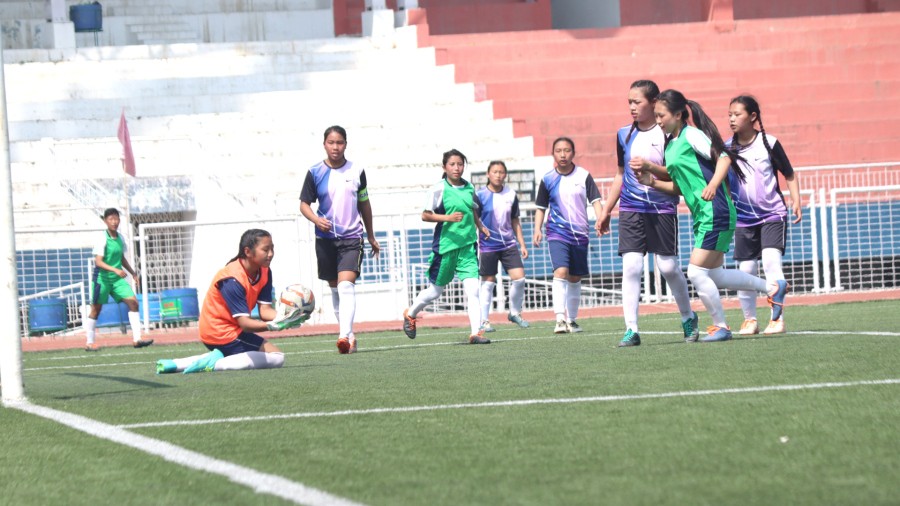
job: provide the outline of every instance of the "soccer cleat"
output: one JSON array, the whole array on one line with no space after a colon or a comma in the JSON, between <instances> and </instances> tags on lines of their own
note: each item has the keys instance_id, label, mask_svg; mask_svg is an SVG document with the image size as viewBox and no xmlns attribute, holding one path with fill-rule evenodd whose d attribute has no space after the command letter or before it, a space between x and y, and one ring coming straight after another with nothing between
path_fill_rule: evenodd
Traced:
<instances>
[{"instance_id":1,"label":"soccer cleat","mask_svg":"<svg viewBox=\"0 0 900 506\"><path fill-rule=\"evenodd\" d=\"M350 354L358 352L357 351L357 340L354 334L352 333L348 336L349 338L350 344L350 348L349 352Z\"/></svg>"},{"instance_id":2,"label":"soccer cleat","mask_svg":"<svg viewBox=\"0 0 900 506\"><path fill-rule=\"evenodd\" d=\"M468 342L470 344L489 344L491 343L490 339L484 338L483 335L483 330L479 330L478 333L470 336Z\"/></svg>"},{"instance_id":3,"label":"soccer cleat","mask_svg":"<svg viewBox=\"0 0 900 506\"><path fill-rule=\"evenodd\" d=\"M154 341L152 339L146 340L140 339L142 340L134 341L133 343L133 347L136 348L140 348L152 345Z\"/></svg>"},{"instance_id":4,"label":"soccer cleat","mask_svg":"<svg viewBox=\"0 0 900 506\"><path fill-rule=\"evenodd\" d=\"M741 326L739 333L741 335L754 335L759 333L759 328L757 319L745 319Z\"/></svg>"},{"instance_id":5,"label":"soccer cleat","mask_svg":"<svg viewBox=\"0 0 900 506\"><path fill-rule=\"evenodd\" d=\"M527 328L530 326L528 322L524 320L520 314L508 314L508 320L516 324L522 328Z\"/></svg>"},{"instance_id":6,"label":"soccer cleat","mask_svg":"<svg viewBox=\"0 0 900 506\"><path fill-rule=\"evenodd\" d=\"M566 321L567 332L570 333L579 333L583 332L583 329L577 324L575 320L571 320L567 322Z\"/></svg>"},{"instance_id":7,"label":"soccer cleat","mask_svg":"<svg viewBox=\"0 0 900 506\"><path fill-rule=\"evenodd\" d=\"M495 332L495 330L492 326L489 320L484 320L481 325L480 329L484 332Z\"/></svg>"},{"instance_id":8,"label":"soccer cleat","mask_svg":"<svg viewBox=\"0 0 900 506\"><path fill-rule=\"evenodd\" d=\"M409 310L408 308L404 310L403 317L403 329L407 337L411 339L416 339L416 319L411 317L408 314Z\"/></svg>"},{"instance_id":9,"label":"soccer cleat","mask_svg":"<svg viewBox=\"0 0 900 506\"><path fill-rule=\"evenodd\" d=\"M199 372L208 372L214 370L215 364L218 360L224 358L223 354L219 349L215 349L193 363L184 370L182 374L187 374Z\"/></svg>"},{"instance_id":10,"label":"soccer cleat","mask_svg":"<svg viewBox=\"0 0 900 506\"><path fill-rule=\"evenodd\" d=\"M161 359L156 362L156 375L163 374L173 373L177 372L177 366L174 360Z\"/></svg>"},{"instance_id":11,"label":"soccer cleat","mask_svg":"<svg viewBox=\"0 0 900 506\"><path fill-rule=\"evenodd\" d=\"M789 289L788 283L784 280L778 280L773 291L769 292L767 300L771 308L771 321L780 320L782 316L785 297Z\"/></svg>"},{"instance_id":12,"label":"soccer cleat","mask_svg":"<svg viewBox=\"0 0 900 506\"><path fill-rule=\"evenodd\" d=\"M714 325L707 327L707 333L708 335L700 339L701 342L719 342L724 341L731 340L733 336L731 330L726 327L720 327Z\"/></svg>"},{"instance_id":13,"label":"soccer cleat","mask_svg":"<svg viewBox=\"0 0 900 506\"><path fill-rule=\"evenodd\" d=\"M635 332L631 329L627 329L626 333L622 339L618 344L618 347L627 347L640 346L641 342L639 333Z\"/></svg>"},{"instance_id":14,"label":"soccer cleat","mask_svg":"<svg viewBox=\"0 0 900 506\"><path fill-rule=\"evenodd\" d=\"M766 328L763 333L767 335L778 334L782 334L786 332L784 320L783 318L779 318L781 319L771 321Z\"/></svg>"},{"instance_id":15,"label":"soccer cleat","mask_svg":"<svg viewBox=\"0 0 900 506\"><path fill-rule=\"evenodd\" d=\"M340 354L349 354L351 349L350 341L348 337L342 337L337 340L337 347Z\"/></svg>"},{"instance_id":16,"label":"soccer cleat","mask_svg":"<svg viewBox=\"0 0 900 506\"><path fill-rule=\"evenodd\" d=\"M692 318L682 322L683 333L685 342L692 343L697 341L699 337L699 317L696 312L692 312Z\"/></svg>"},{"instance_id":17,"label":"soccer cleat","mask_svg":"<svg viewBox=\"0 0 900 506\"><path fill-rule=\"evenodd\" d=\"M90 352L95 352L100 351L101 347L97 344L95 343L86 344L85 351Z\"/></svg>"},{"instance_id":18,"label":"soccer cleat","mask_svg":"<svg viewBox=\"0 0 900 506\"><path fill-rule=\"evenodd\" d=\"M565 321L563 320L557 320L556 324L554 328L554 333L557 334L563 334L568 332L568 328Z\"/></svg>"}]
</instances>

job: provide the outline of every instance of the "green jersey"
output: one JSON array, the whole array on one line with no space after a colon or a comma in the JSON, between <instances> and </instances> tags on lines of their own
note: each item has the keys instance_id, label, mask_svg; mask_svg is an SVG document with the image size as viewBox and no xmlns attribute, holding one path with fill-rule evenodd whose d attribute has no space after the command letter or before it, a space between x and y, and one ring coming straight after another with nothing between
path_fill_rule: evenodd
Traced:
<instances>
[{"instance_id":1,"label":"green jersey","mask_svg":"<svg viewBox=\"0 0 900 506\"><path fill-rule=\"evenodd\" d=\"M424 209L433 213L448 215L460 211L463 215L463 219L459 222L438 222L435 228L432 246L432 251L439 254L443 254L453 250L472 245L477 242L478 237L475 222L475 207L476 207L474 186L465 179L460 187L451 185L447 180L443 179L431 187L427 194Z\"/></svg>"},{"instance_id":2,"label":"green jersey","mask_svg":"<svg viewBox=\"0 0 900 506\"><path fill-rule=\"evenodd\" d=\"M126 249L125 243L120 233L113 239L108 230L104 232L104 238L95 245L92 252L94 256L102 256L104 262L108 265L116 269L122 269L123 260ZM97 279L104 282L113 283L121 279L116 273L103 269L97 268L96 273Z\"/></svg>"},{"instance_id":3,"label":"green jersey","mask_svg":"<svg viewBox=\"0 0 900 506\"><path fill-rule=\"evenodd\" d=\"M712 201L704 200L701 195L715 173L716 161L712 160L710 151L711 141L703 132L692 126L685 126L678 137L670 141L665 150L665 160L667 171L672 179L677 184L692 215L694 232L734 230L736 225L736 212L727 185L727 177L719 187Z\"/></svg>"}]
</instances>

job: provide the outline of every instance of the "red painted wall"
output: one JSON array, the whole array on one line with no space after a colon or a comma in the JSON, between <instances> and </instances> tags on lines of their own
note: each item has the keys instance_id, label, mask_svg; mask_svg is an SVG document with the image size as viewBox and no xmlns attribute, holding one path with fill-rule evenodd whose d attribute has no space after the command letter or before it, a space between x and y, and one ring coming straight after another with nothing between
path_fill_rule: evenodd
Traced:
<instances>
[{"instance_id":1,"label":"red painted wall","mask_svg":"<svg viewBox=\"0 0 900 506\"><path fill-rule=\"evenodd\" d=\"M900 11L900 0L793 0L789 1L781 0L734 0L734 19L776 18L809 16Z\"/></svg>"},{"instance_id":2,"label":"red painted wall","mask_svg":"<svg viewBox=\"0 0 900 506\"><path fill-rule=\"evenodd\" d=\"M551 0L419 0L419 7L427 10L430 34L476 33L506 31L539 30L552 28ZM364 8L364 0L334 0L334 18L336 35L359 35L362 30L360 16ZM387 0L388 8L396 9L396 0Z\"/></svg>"}]
</instances>

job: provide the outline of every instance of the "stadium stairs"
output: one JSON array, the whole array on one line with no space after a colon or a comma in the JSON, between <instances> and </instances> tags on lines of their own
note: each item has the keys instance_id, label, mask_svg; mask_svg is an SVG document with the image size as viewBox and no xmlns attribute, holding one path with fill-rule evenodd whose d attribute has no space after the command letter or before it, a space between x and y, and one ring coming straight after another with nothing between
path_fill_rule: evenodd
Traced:
<instances>
[{"instance_id":1,"label":"stadium stairs","mask_svg":"<svg viewBox=\"0 0 900 506\"><path fill-rule=\"evenodd\" d=\"M452 66L435 66L434 48L416 48L414 28L400 29L393 41L347 38L298 41L85 48L70 51L12 50L5 53L11 159L18 207L96 205L79 201L46 201L47 179L106 180L111 194L116 193L122 173L121 146L116 136L119 116L124 106L132 139L139 178L185 177L216 180L214 186L230 202L269 202L234 211L242 216L296 213L298 192L307 167L322 157L322 133L328 125L340 124L348 129L348 158L367 167L371 188L420 188L439 179L441 153L454 146L467 154L473 167L485 167L490 159L507 159L512 167L532 165L534 147L529 137L514 138L512 120L494 120L490 101L476 101L472 84L456 84ZM389 203L403 210L412 204L409 199L394 199Z\"/></svg>"},{"instance_id":2,"label":"stadium stairs","mask_svg":"<svg viewBox=\"0 0 900 506\"><path fill-rule=\"evenodd\" d=\"M900 133L888 125L900 107L900 13L881 13L775 19L741 20L725 23L693 23L582 30L547 30L455 35L429 35L425 25L420 40L421 45L435 48L439 64L454 65L458 82L473 83L478 98L492 102L495 117L513 119L515 135L533 137L536 156L549 155L552 140L563 135L574 138L579 152L578 162L599 177L613 175L616 164L615 130L629 122L626 97L629 84L636 79L653 79L663 88L676 88L703 105L725 137L729 136L727 113L729 99L746 92L759 98L766 130L780 139L795 166L803 166L900 160Z\"/></svg>"}]
</instances>

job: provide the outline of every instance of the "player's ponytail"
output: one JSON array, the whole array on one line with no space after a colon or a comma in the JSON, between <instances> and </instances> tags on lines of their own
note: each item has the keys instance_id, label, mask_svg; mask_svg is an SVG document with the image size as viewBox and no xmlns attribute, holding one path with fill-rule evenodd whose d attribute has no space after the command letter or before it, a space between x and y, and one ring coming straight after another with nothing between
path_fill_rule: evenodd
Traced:
<instances>
[{"instance_id":1,"label":"player's ponytail","mask_svg":"<svg viewBox=\"0 0 900 506\"><path fill-rule=\"evenodd\" d=\"M236 256L227 262L228 264L237 260L246 258L247 256L245 252L248 248L251 250L255 248L261 238L266 237L271 237L271 235L268 231L260 229L249 229L242 234L239 245L239 250Z\"/></svg>"}]
</instances>

